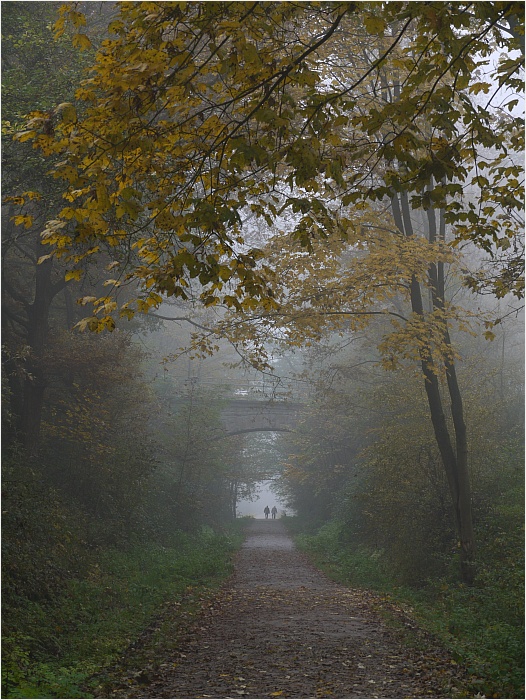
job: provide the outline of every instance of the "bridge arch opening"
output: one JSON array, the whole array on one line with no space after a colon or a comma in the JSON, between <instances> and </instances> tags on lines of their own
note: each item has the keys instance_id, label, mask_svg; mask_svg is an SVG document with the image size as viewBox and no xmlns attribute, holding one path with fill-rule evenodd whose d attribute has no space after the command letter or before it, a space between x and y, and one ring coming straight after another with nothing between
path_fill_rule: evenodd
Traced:
<instances>
[{"instance_id":1,"label":"bridge arch opening","mask_svg":"<svg viewBox=\"0 0 526 700\"><path fill-rule=\"evenodd\" d=\"M245 484L239 484L239 492L236 507L236 517L250 516L259 519L265 517L264 510L267 505L270 510L275 506L277 510L277 518L281 517L288 512L283 495L279 493L279 481L287 454L283 449L283 443L279 438L282 431L271 431L267 429L259 430L245 430L244 446L242 451L243 467L242 471L249 478Z\"/></svg>"}]
</instances>

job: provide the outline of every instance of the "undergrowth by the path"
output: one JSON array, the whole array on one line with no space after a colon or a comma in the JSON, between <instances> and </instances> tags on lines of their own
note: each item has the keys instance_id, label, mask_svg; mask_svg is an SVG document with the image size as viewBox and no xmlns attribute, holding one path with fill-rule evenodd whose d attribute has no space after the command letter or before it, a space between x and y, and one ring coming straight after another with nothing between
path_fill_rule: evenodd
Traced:
<instances>
[{"instance_id":1,"label":"undergrowth by the path","mask_svg":"<svg viewBox=\"0 0 526 700\"><path fill-rule=\"evenodd\" d=\"M291 531L296 531L296 541L300 549L307 553L316 565L336 581L353 587L371 589L383 595L386 602L385 613L389 616L390 605L400 606L426 630L436 636L458 662L465 666L471 678L469 686L464 689L466 697L507 698L524 698L524 572L522 552L522 532L517 532L513 541L498 532L489 533L479 553L480 564L476 585L467 588L456 580L453 567L450 574L441 579L428 580L425 586L417 588L398 585L385 559L380 552L342 544L338 523L329 523L312 535L301 534L301 524L293 523L293 519L288 521Z\"/></svg>"},{"instance_id":2,"label":"undergrowth by the path","mask_svg":"<svg viewBox=\"0 0 526 700\"><path fill-rule=\"evenodd\" d=\"M206 527L194 536L176 532L169 547L142 541L124 550L104 550L94 558L88 575L81 580L71 580L59 598L37 602L21 601L19 608L10 610L9 633L3 640L2 696L8 698L93 698L94 685L101 682L101 670L116 663L127 649L134 646L141 633L154 625L154 633L163 634L162 628L156 629L155 621L167 606L180 606L188 616L198 606L200 597L204 592L219 585L231 572L232 554L241 544L243 538L239 524L227 534L219 534Z\"/></svg>"}]
</instances>

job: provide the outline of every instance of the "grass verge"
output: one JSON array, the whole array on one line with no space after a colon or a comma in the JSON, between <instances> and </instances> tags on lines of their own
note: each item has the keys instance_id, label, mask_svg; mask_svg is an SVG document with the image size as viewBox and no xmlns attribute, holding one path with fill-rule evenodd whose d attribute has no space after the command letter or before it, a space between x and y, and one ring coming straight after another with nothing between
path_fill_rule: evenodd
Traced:
<instances>
[{"instance_id":1,"label":"grass verge","mask_svg":"<svg viewBox=\"0 0 526 700\"><path fill-rule=\"evenodd\" d=\"M104 681L102 670L115 664L136 647L148 648L138 642L142 636L152 641L174 633L173 624L167 631L162 620L170 608L181 608L181 621L197 608L201 600L220 584L232 571L232 555L243 540L240 523L227 532L219 534L206 527L194 536L176 532L169 547L150 543L138 543L124 551L107 549L98 553L86 577L69 582L61 595L53 600L35 602L24 600L12 612L18 619L16 624L9 624L10 633L3 641L2 696L8 698L88 698L97 696L97 689Z\"/></svg>"}]
</instances>

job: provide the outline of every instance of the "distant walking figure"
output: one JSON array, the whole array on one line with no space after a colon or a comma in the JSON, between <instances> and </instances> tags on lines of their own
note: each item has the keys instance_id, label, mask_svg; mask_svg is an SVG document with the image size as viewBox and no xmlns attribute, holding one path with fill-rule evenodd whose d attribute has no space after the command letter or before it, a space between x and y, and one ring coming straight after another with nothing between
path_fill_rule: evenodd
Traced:
<instances>
[{"instance_id":1,"label":"distant walking figure","mask_svg":"<svg viewBox=\"0 0 526 700\"><path fill-rule=\"evenodd\" d=\"M268 506L266 506L264 510L265 518L268 519L270 512L270 510Z\"/></svg>"},{"instance_id":2,"label":"distant walking figure","mask_svg":"<svg viewBox=\"0 0 526 700\"><path fill-rule=\"evenodd\" d=\"M277 509L275 505L272 509L272 519L275 519L277 514Z\"/></svg>"}]
</instances>

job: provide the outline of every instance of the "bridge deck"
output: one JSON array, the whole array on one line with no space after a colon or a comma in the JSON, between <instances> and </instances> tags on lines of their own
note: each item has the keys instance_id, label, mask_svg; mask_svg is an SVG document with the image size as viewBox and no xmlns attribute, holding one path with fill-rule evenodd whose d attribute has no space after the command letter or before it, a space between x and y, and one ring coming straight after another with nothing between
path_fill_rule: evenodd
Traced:
<instances>
[{"instance_id":1,"label":"bridge deck","mask_svg":"<svg viewBox=\"0 0 526 700\"><path fill-rule=\"evenodd\" d=\"M301 404L284 400L274 401L246 398L248 399L233 399L227 402L221 412L223 425L228 433L242 432L273 431L290 431L294 429L298 420Z\"/></svg>"}]
</instances>

